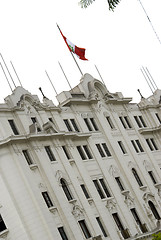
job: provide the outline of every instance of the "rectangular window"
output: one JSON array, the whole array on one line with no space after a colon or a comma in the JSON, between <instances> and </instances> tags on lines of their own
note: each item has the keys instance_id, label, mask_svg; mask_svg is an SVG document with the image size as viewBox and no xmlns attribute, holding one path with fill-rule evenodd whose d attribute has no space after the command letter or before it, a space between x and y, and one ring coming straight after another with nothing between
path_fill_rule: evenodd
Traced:
<instances>
[{"instance_id":1,"label":"rectangular window","mask_svg":"<svg viewBox=\"0 0 161 240\"><path fill-rule=\"evenodd\" d=\"M104 179L99 179L100 182L107 197L111 197L111 194L110 194L108 189L104 181Z\"/></svg>"},{"instance_id":2,"label":"rectangular window","mask_svg":"<svg viewBox=\"0 0 161 240\"><path fill-rule=\"evenodd\" d=\"M87 145L82 145L84 146L77 146L77 149L83 161L84 160L89 159L93 159L93 157Z\"/></svg>"},{"instance_id":3,"label":"rectangular window","mask_svg":"<svg viewBox=\"0 0 161 240\"><path fill-rule=\"evenodd\" d=\"M66 146L62 146L62 148L68 160L72 158L71 157L68 150L67 150Z\"/></svg>"},{"instance_id":4,"label":"rectangular window","mask_svg":"<svg viewBox=\"0 0 161 240\"><path fill-rule=\"evenodd\" d=\"M82 159L82 160L86 160L87 158L81 146L77 146L77 149Z\"/></svg>"},{"instance_id":5,"label":"rectangular window","mask_svg":"<svg viewBox=\"0 0 161 240\"><path fill-rule=\"evenodd\" d=\"M104 143L100 144L96 144L96 146L101 156L102 157L106 157L107 155L107 157L111 156L111 154L106 144L107 143Z\"/></svg>"},{"instance_id":6,"label":"rectangular window","mask_svg":"<svg viewBox=\"0 0 161 240\"><path fill-rule=\"evenodd\" d=\"M135 209L136 208L131 208L133 209L130 209L133 216L136 222L139 226L142 225L142 224L138 215Z\"/></svg>"},{"instance_id":7,"label":"rectangular window","mask_svg":"<svg viewBox=\"0 0 161 240\"><path fill-rule=\"evenodd\" d=\"M132 128L129 117L127 116L121 117L123 116L119 117L120 120L124 128L127 129Z\"/></svg>"},{"instance_id":8,"label":"rectangular window","mask_svg":"<svg viewBox=\"0 0 161 240\"><path fill-rule=\"evenodd\" d=\"M104 181L104 179L100 179L98 180L93 180L93 182L99 194L101 199L103 199L107 197L111 197L111 195Z\"/></svg>"},{"instance_id":9,"label":"rectangular window","mask_svg":"<svg viewBox=\"0 0 161 240\"><path fill-rule=\"evenodd\" d=\"M58 230L62 239L63 240L68 240L68 238L65 232L63 227L59 227Z\"/></svg>"},{"instance_id":10,"label":"rectangular window","mask_svg":"<svg viewBox=\"0 0 161 240\"><path fill-rule=\"evenodd\" d=\"M136 152L139 153L139 151L134 140L131 140L131 142Z\"/></svg>"},{"instance_id":11,"label":"rectangular window","mask_svg":"<svg viewBox=\"0 0 161 240\"><path fill-rule=\"evenodd\" d=\"M38 124L36 117L31 117L31 119L34 125L36 122ZM40 132L41 131L40 127L37 127L37 131Z\"/></svg>"},{"instance_id":12,"label":"rectangular window","mask_svg":"<svg viewBox=\"0 0 161 240\"><path fill-rule=\"evenodd\" d=\"M104 199L105 198L105 194L103 192L102 188L101 188L99 183L98 180L93 180L93 182L98 192L98 194L99 194L101 199Z\"/></svg>"},{"instance_id":13,"label":"rectangular window","mask_svg":"<svg viewBox=\"0 0 161 240\"><path fill-rule=\"evenodd\" d=\"M106 236L107 238L107 234L103 225L99 217L96 217L96 219L101 230L105 238Z\"/></svg>"},{"instance_id":14,"label":"rectangular window","mask_svg":"<svg viewBox=\"0 0 161 240\"><path fill-rule=\"evenodd\" d=\"M51 162L52 161L56 161L56 159L50 147L51 146L46 146L44 147L48 156Z\"/></svg>"},{"instance_id":15,"label":"rectangular window","mask_svg":"<svg viewBox=\"0 0 161 240\"><path fill-rule=\"evenodd\" d=\"M157 182L153 172L152 171L148 171L150 177L153 183L156 184Z\"/></svg>"},{"instance_id":16,"label":"rectangular window","mask_svg":"<svg viewBox=\"0 0 161 240\"><path fill-rule=\"evenodd\" d=\"M33 164L33 162L29 153L28 150L22 150L22 152L28 164L29 165Z\"/></svg>"},{"instance_id":17,"label":"rectangular window","mask_svg":"<svg viewBox=\"0 0 161 240\"><path fill-rule=\"evenodd\" d=\"M87 199L91 198L90 197L84 184L82 184L80 185L84 194Z\"/></svg>"},{"instance_id":18,"label":"rectangular window","mask_svg":"<svg viewBox=\"0 0 161 240\"><path fill-rule=\"evenodd\" d=\"M91 237L91 235L87 227L85 220L82 220L78 221L78 222L85 237L87 239Z\"/></svg>"},{"instance_id":19,"label":"rectangular window","mask_svg":"<svg viewBox=\"0 0 161 240\"><path fill-rule=\"evenodd\" d=\"M68 130L69 131L73 131L68 119L65 119L63 120Z\"/></svg>"},{"instance_id":20,"label":"rectangular window","mask_svg":"<svg viewBox=\"0 0 161 240\"><path fill-rule=\"evenodd\" d=\"M1 232L7 229L7 228L3 220L1 214L0 217L0 232Z\"/></svg>"},{"instance_id":21,"label":"rectangular window","mask_svg":"<svg viewBox=\"0 0 161 240\"><path fill-rule=\"evenodd\" d=\"M14 120L12 119L7 121L9 122L9 123L12 130L15 135L19 135L19 133L15 124Z\"/></svg>"},{"instance_id":22,"label":"rectangular window","mask_svg":"<svg viewBox=\"0 0 161 240\"><path fill-rule=\"evenodd\" d=\"M84 119L84 120L89 131L92 131L92 128L89 122L89 119L85 118Z\"/></svg>"},{"instance_id":23,"label":"rectangular window","mask_svg":"<svg viewBox=\"0 0 161 240\"><path fill-rule=\"evenodd\" d=\"M154 139L152 138L148 139L146 139L146 141L151 151L158 150L158 148L156 144Z\"/></svg>"},{"instance_id":24,"label":"rectangular window","mask_svg":"<svg viewBox=\"0 0 161 240\"><path fill-rule=\"evenodd\" d=\"M140 151L140 152L144 152L144 149L143 149L139 140L135 140L136 143Z\"/></svg>"},{"instance_id":25,"label":"rectangular window","mask_svg":"<svg viewBox=\"0 0 161 240\"><path fill-rule=\"evenodd\" d=\"M42 195L46 203L46 204L48 207L49 208L53 206L53 204L49 196L47 191L43 192L42 191Z\"/></svg>"},{"instance_id":26,"label":"rectangular window","mask_svg":"<svg viewBox=\"0 0 161 240\"><path fill-rule=\"evenodd\" d=\"M131 140L131 142L134 148L137 153L141 152L145 152L144 151L139 140Z\"/></svg>"},{"instance_id":27,"label":"rectangular window","mask_svg":"<svg viewBox=\"0 0 161 240\"><path fill-rule=\"evenodd\" d=\"M109 115L108 117L107 115L106 119L108 123L111 128L111 129L115 129L115 127Z\"/></svg>"},{"instance_id":28,"label":"rectangular window","mask_svg":"<svg viewBox=\"0 0 161 240\"><path fill-rule=\"evenodd\" d=\"M128 239L130 236L130 235L127 229L124 229L124 228L120 219L117 213L113 213L112 215L116 224L118 228L121 232L122 235L124 239Z\"/></svg>"},{"instance_id":29,"label":"rectangular window","mask_svg":"<svg viewBox=\"0 0 161 240\"><path fill-rule=\"evenodd\" d=\"M134 118L139 128L147 127L147 126L143 118L144 117L140 115L138 116L134 116Z\"/></svg>"},{"instance_id":30,"label":"rectangular window","mask_svg":"<svg viewBox=\"0 0 161 240\"><path fill-rule=\"evenodd\" d=\"M156 116L160 124L161 124L161 118L160 118L158 113L155 113Z\"/></svg>"},{"instance_id":31,"label":"rectangular window","mask_svg":"<svg viewBox=\"0 0 161 240\"><path fill-rule=\"evenodd\" d=\"M124 146L122 141L118 141L118 143L120 147L120 149L121 149L123 154L126 154L127 152Z\"/></svg>"},{"instance_id":32,"label":"rectangular window","mask_svg":"<svg viewBox=\"0 0 161 240\"><path fill-rule=\"evenodd\" d=\"M121 191L124 191L125 190L121 180L120 177L115 177L115 179Z\"/></svg>"},{"instance_id":33,"label":"rectangular window","mask_svg":"<svg viewBox=\"0 0 161 240\"><path fill-rule=\"evenodd\" d=\"M71 122L75 131L79 132L79 129L76 123L75 119L70 119Z\"/></svg>"},{"instance_id":34,"label":"rectangular window","mask_svg":"<svg viewBox=\"0 0 161 240\"><path fill-rule=\"evenodd\" d=\"M96 144L96 146L101 156L101 157L105 157L105 155L100 144Z\"/></svg>"},{"instance_id":35,"label":"rectangular window","mask_svg":"<svg viewBox=\"0 0 161 240\"><path fill-rule=\"evenodd\" d=\"M141 122L143 127L147 127L145 122L142 116L139 116L139 118Z\"/></svg>"},{"instance_id":36,"label":"rectangular window","mask_svg":"<svg viewBox=\"0 0 161 240\"><path fill-rule=\"evenodd\" d=\"M84 120L89 131L98 131L99 130L96 123L94 118L84 118Z\"/></svg>"}]
</instances>

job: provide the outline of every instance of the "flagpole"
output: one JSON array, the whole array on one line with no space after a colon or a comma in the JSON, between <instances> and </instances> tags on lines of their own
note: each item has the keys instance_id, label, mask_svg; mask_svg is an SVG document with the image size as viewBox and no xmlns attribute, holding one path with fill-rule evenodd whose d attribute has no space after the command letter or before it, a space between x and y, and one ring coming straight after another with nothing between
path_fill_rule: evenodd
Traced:
<instances>
[{"instance_id":1,"label":"flagpole","mask_svg":"<svg viewBox=\"0 0 161 240\"><path fill-rule=\"evenodd\" d=\"M60 67L65 77L70 88L72 91L72 88L65 73L59 61L58 62Z\"/></svg>"},{"instance_id":2,"label":"flagpole","mask_svg":"<svg viewBox=\"0 0 161 240\"><path fill-rule=\"evenodd\" d=\"M83 74L74 56L72 50L69 48L69 46L67 45L68 46L68 48L82 76L83 76ZM57 24L57 26L64 40L64 35L63 35L61 30L58 24ZM65 42L66 42L66 41ZM67 43L66 43L67 44Z\"/></svg>"},{"instance_id":3,"label":"flagpole","mask_svg":"<svg viewBox=\"0 0 161 240\"><path fill-rule=\"evenodd\" d=\"M72 51L70 52L79 70L82 76L83 76L83 74L74 56Z\"/></svg>"}]
</instances>

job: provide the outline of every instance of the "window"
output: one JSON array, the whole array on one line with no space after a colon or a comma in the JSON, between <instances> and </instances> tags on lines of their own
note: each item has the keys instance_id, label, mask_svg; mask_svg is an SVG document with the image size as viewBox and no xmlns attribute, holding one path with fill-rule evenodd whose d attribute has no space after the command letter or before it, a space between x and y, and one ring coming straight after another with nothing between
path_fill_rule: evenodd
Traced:
<instances>
[{"instance_id":1,"label":"window","mask_svg":"<svg viewBox=\"0 0 161 240\"><path fill-rule=\"evenodd\" d=\"M107 234L103 225L99 217L96 217L96 219L99 225L102 232L105 238L106 236L107 238Z\"/></svg>"},{"instance_id":2,"label":"window","mask_svg":"<svg viewBox=\"0 0 161 240\"><path fill-rule=\"evenodd\" d=\"M130 121L128 116L124 116L123 118L122 116L120 117L119 118L122 124L125 129L129 129L132 128Z\"/></svg>"},{"instance_id":3,"label":"window","mask_svg":"<svg viewBox=\"0 0 161 240\"><path fill-rule=\"evenodd\" d=\"M56 161L55 157L50 147L51 146L46 146L44 147L48 156L50 160L51 161Z\"/></svg>"},{"instance_id":4,"label":"window","mask_svg":"<svg viewBox=\"0 0 161 240\"><path fill-rule=\"evenodd\" d=\"M139 128L147 127L147 126L142 116L140 115L138 116L134 116L134 118Z\"/></svg>"},{"instance_id":5,"label":"window","mask_svg":"<svg viewBox=\"0 0 161 240\"><path fill-rule=\"evenodd\" d=\"M84 160L89 159L93 159L93 157L87 145L82 145L84 146L77 146L77 149L83 161Z\"/></svg>"},{"instance_id":6,"label":"window","mask_svg":"<svg viewBox=\"0 0 161 240\"><path fill-rule=\"evenodd\" d=\"M156 144L154 139L152 138L148 138L150 139L146 139L146 143L147 143L151 151L158 150L158 148Z\"/></svg>"},{"instance_id":7,"label":"window","mask_svg":"<svg viewBox=\"0 0 161 240\"><path fill-rule=\"evenodd\" d=\"M68 150L67 150L66 146L62 146L62 148L68 160L72 158L71 157Z\"/></svg>"},{"instance_id":8,"label":"window","mask_svg":"<svg viewBox=\"0 0 161 240\"><path fill-rule=\"evenodd\" d=\"M149 206L154 216L157 220L160 220L161 219L159 214L156 208L153 203L154 202L148 201Z\"/></svg>"},{"instance_id":9,"label":"window","mask_svg":"<svg viewBox=\"0 0 161 240\"><path fill-rule=\"evenodd\" d=\"M1 214L0 217L0 232L1 232L7 229L7 228L3 220Z\"/></svg>"},{"instance_id":10,"label":"window","mask_svg":"<svg viewBox=\"0 0 161 240\"><path fill-rule=\"evenodd\" d=\"M122 141L118 141L119 146L122 151L123 154L126 154L127 152Z\"/></svg>"},{"instance_id":11,"label":"window","mask_svg":"<svg viewBox=\"0 0 161 240\"><path fill-rule=\"evenodd\" d=\"M111 128L111 129L115 129L115 127L109 115L108 117L107 115L106 119L108 123Z\"/></svg>"},{"instance_id":12,"label":"window","mask_svg":"<svg viewBox=\"0 0 161 240\"><path fill-rule=\"evenodd\" d=\"M14 120L12 119L7 121L9 122L9 123L12 130L15 135L19 135L19 133L15 124Z\"/></svg>"},{"instance_id":13,"label":"window","mask_svg":"<svg viewBox=\"0 0 161 240\"><path fill-rule=\"evenodd\" d=\"M156 116L160 124L161 124L161 118L160 118L158 113L155 113Z\"/></svg>"},{"instance_id":14,"label":"window","mask_svg":"<svg viewBox=\"0 0 161 240\"><path fill-rule=\"evenodd\" d=\"M153 183L156 184L157 182L153 172L152 171L148 171L150 177Z\"/></svg>"},{"instance_id":15,"label":"window","mask_svg":"<svg viewBox=\"0 0 161 240\"><path fill-rule=\"evenodd\" d=\"M36 117L31 117L31 119L34 125L36 122L38 124ZM40 127L37 126L37 131L40 132L41 131Z\"/></svg>"},{"instance_id":16,"label":"window","mask_svg":"<svg viewBox=\"0 0 161 240\"><path fill-rule=\"evenodd\" d=\"M137 182L140 187L144 185L143 184L137 172L134 168L132 168L132 172Z\"/></svg>"},{"instance_id":17,"label":"window","mask_svg":"<svg viewBox=\"0 0 161 240\"><path fill-rule=\"evenodd\" d=\"M124 228L120 219L117 213L113 213L112 215L115 222L118 228L121 232L121 233L125 240L126 239L130 237L130 236L127 230L125 229Z\"/></svg>"},{"instance_id":18,"label":"window","mask_svg":"<svg viewBox=\"0 0 161 240\"><path fill-rule=\"evenodd\" d=\"M42 195L46 203L46 204L48 207L49 208L53 206L53 204L49 196L47 191L43 192L42 191Z\"/></svg>"},{"instance_id":19,"label":"window","mask_svg":"<svg viewBox=\"0 0 161 240\"><path fill-rule=\"evenodd\" d=\"M80 185L84 194L87 199L91 198L90 197L88 193L85 185L83 184Z\"/></svg>"},{"instance_id":20,"label":"window","mask_svg":"<svg viewBox=\"0 0 161 240\"><path fill-rule=\"evenodd\" d=\"M134 148L137 153L142 152L144 152L144 149L143 149L139 140L131 140L131 142Z\"/></svg>"},{"instance_id":21,"label":"window","mask_svg":"<svg viewBox=\"0 0 161 240\"><path fill-rule=\"evenodd\" d=\"M107 197L111 197L111 195L108 189L107 188L106 183L105 185L104 179L100 179L98 180L93 180L93 182L101 199L103 199Z\"/></svg>"},{"instance_id":22,"label":"window","mask_svg":"<svg viewBox=\"0 0 161 240\"><path fill-rule=\"evenodd\" d=\"M133 216L137 224L137 226L138 224L140 228L143 233L147 232L147 230L145 224L144 225L142 224L140 219L137 213L135 208L131 208L133 209L130 209Z\"/></svg>"},{"instance_id":23,"label":"window","mask_svg":"<svg viewBox=\"0 0 161 240\"><path fill-rule=\"evenodd\" d=\"M104 143L100 144L96 144L96 146L101 156L102 157L106 157L107 155L107 157L111 156L111 154L106 144L107 143Z\"/></svg>"},{"instance_id":24,"label":"window","mask_svg":"<svg viewBox=\"0 0 161 240\"><path fill-rule=\"evenodd\" d=\"M29 153L28 150L22 150L24 156L28 164L29 165L33 164L33 162Z\"/></svg>"},{"instance_id":25,"label":"window","mask_svg":"<svg viewBox=\"0 0 161 240\"><path fill-rule=\"evenodd\" d=\"M79 132L79 129L76 123L75 119L69 119L71 120L65 119L63 120L69 132L70 131L75 131Z\"/></svg>"},{"instance_id":26,"label":"window","mask_svg":"<svg viewBox=\"0 0 161 240\"><path fill-rule=\"evenodd\" d=\"M64 180L66 179L61 178L60 181L62 188L68 200L69 201L73 199L72 195L71 194L66 181Z\"/></svg>"},{"instance_id":27,"label":"window","mask_svg":"<svg viewBox=\"0 0 161 240\"><path fill-rule=\"evenodd\" d=\"M62 239L63 240L68 240L68 238L65 232L63 227L59 227L58 230Z\"/></svg>"},{"instance_id":28,"label":"window","mask_svg":"<svg viewBox=\"0 0 161 240\"><path fill-rule=\"evenodd\" d=\"M89 131L98 131L99 130L94 119L95 118L84 118L84 120Z\"/></svg>"},{"instance_id":29,"label":"window","mask_svg":"<svg viewBox=\"0 0 161 240\"><path fill-rule=\"evenodd\" d=\"M120 177L115 177L115 179L121 191L124 191L125 190L121 180Z\"/></svg>"},{"instance_id":30,"label":"window","mask_svg":"<svg viewBox=\"0 0 161 240\"><path fill-rule=\"evenodd\" d=\"M87 227L85 220L82 220L78 221L78 222L85 237L87 239L91 237L91 235Z\"/></svg>"}]
</instances>

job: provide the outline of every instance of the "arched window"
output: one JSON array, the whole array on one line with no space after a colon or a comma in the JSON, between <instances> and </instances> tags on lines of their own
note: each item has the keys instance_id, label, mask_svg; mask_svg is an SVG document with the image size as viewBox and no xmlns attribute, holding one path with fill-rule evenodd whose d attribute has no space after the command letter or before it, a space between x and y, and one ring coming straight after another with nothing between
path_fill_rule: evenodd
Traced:
<instances>
[{"instance_id":1,"label":"arched window","mask_svg":"<svg viewBox=\"0 0 161 240\"><path fill-rule=\"evenodd\" d=\"M66 180L62 178L61 177L60 182L62 186L62 188L68 200L69 201L73 199L72 195L71 194L66 181L64 181Z\"/></svg>"},{"instance_id":2,"label":"arched window","mask_svg":"<svg viewBox=\"0 0 161 240\"><path fill-rule=\"evenodd\" d=\"M143 184L137 172L134 168L132 168L132 172L137 182L140 187L144 185Z\"/></svg>"},{"instance_id":3,"label":"arched window","mask_svg":"<svg viewBox=\"0 0 161 240\"><path fill-rule=\"evenodd\" d=\"M156 208L153 203L154 202L148 201L149 206L154 216L157 220L160 220L161 219L159 214Z\"/></svg>"}]
</instances>

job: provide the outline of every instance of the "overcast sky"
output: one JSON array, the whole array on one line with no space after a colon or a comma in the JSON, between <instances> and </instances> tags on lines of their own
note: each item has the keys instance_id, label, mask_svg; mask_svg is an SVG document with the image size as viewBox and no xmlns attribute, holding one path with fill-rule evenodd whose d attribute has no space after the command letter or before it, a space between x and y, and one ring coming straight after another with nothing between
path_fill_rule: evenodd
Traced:
<instances>
[{"instance_id":1,"label":"overcast sky","mask_svg":"<svg viewBox=\"0 0 161 240\"><path fill-rule=\"evenodd\" d=\"M140 68L143 66L148 68L158 87L161 88L161 45L156 36L138 0L122 0L114 12L108 10L108 5L106 0L97 0L87 9L81 9L76 0L0 0L0 31L1 35L0 40L0 50L14 79L16 86L20 85L10 63L11 60L24 87L33 94L37 94L42 101L42 96L38 88L42 87L44 94L51 99L57 104L54 91L45 73L47 71L57 92L66 91L70 89L68 84L59 66L58 61L60 62L69 81L72 87L76 86L80 82L81 75L55 24L58 23L63 33L68 39L79 47L86 47L86 56L90 61L83 61L77 58L77 61L83 73L89 73L95 78L100 80L99 74L96 70L95 65L97 66L109 91L114 92L122 92L125 97L133 97L134 102L141 100L137 91L138 87L145 98L151 95L151 91L142 74ZM160 15L161 4L161 0L141 0L142 3L159 37L161 38L161 13ZM0 103L8 95L12 93L0 67ZM14 87L12 82L8 75L7 75L13 90Z\"/></svg>"}]
</instances>

